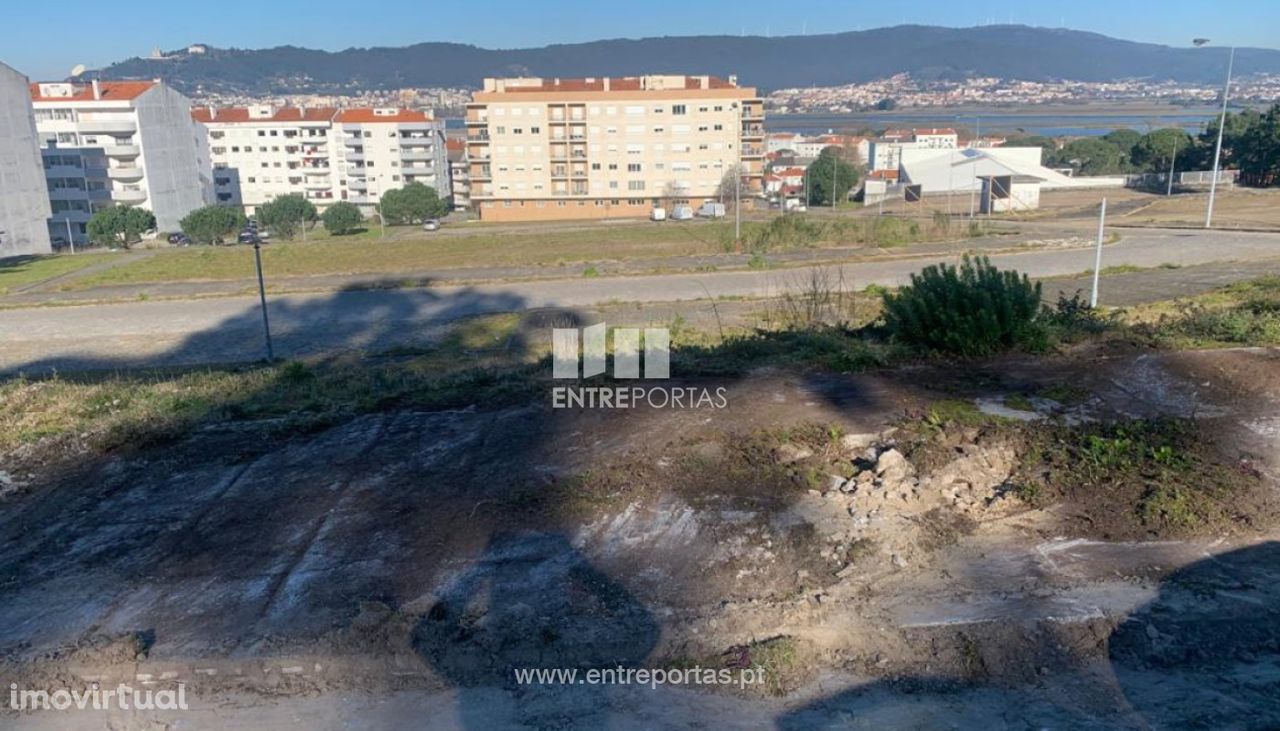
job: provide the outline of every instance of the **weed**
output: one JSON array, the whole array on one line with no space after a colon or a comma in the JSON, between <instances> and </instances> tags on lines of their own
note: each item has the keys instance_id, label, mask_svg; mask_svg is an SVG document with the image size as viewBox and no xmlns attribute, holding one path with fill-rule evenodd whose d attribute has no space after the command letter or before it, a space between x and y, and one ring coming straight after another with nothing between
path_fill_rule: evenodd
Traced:
<instances>
[{"instance_id":1,"label":"weed","mask_svg":"<svg viewBox=\"0 0 1280 731\"><path fill-rule=\"evenodd\" d=\"M600 273L595 266L587 266L583 271L583 277L592 278L599 277Z\"/></svg>"}]
</instances>

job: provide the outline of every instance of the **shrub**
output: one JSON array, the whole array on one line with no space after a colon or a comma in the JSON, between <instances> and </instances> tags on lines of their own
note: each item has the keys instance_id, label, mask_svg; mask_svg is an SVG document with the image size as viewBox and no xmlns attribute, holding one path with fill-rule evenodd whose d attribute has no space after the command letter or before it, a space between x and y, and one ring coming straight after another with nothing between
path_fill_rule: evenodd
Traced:
<instances>
[{"instance_id":1,"label":"shrub","mask_svg":"<svg viewBox=\"0 0 1280 731\"><path fill-rule=\"evenodd\" d=\"M245 225L246 219L241 210L223 206L210 205L194 210L180 221L181 230L197 243L206 244L220 244L233 238Z\"/></svg>"},{"instance_id":2,"label":"shrub","mask_svg":"<svg viewBox=\"0 0 1280 731\"><path fill-rule=\"evenodd\" d=\"M332 235L343 235L351 233L360 228L364 221L363 215L355 204L345 201L341 201L333 204L324 212L321 218L325 229Z\"/></svg>"},{"instance_id":3,"label":"shrub","mask_svg":"<svg viewBox=\"0 0 1280 731\"><path fill-rule=\"evenodd\" d=\"M292 239L300 229L317 219L317 212L315 206L301 195L292 194L279 197L259 207L257 211L257 217L260 222L281 238Z\"/></svg>"},{"instance_id":4,"label":"shrub","mask_svg":"<svg viewBox=\"0 0 1280 731\"><path fill-rule=\"evenodd\" d=\"M883 294L886 326L891 335L902 342L934 350L968 356L989 354L1005 348L1043 341L1036 320L1040 308L1041 286L1014 271L1000 271L985 257L971 258L966 255L960 267L934 265L911 277L911 284L898 292Z\"/></svg>"}]
</instances>

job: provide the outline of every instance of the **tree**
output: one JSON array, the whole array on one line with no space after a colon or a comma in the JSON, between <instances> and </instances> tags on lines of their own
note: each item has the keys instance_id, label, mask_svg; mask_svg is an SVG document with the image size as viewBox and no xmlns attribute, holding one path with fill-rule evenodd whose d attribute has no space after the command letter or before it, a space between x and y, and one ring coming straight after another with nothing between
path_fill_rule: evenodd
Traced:
<instances>
[{"instance_id":1,"label":"tree","mask_svg":"<svg viewBox=\"0 0 1280 731\"><path fill-rule=\"evenodd\" d=\"M1103 135L1101 139L1117 148L1123 155L1124 159L1128 158L1133 148L1138 142L1142 135L1134 130L1126 128L1120 128Z\"/></svg>"},{"instance_id":2,"label":"tree","mask_svg":"<svg viewBox=\"0 0 1280 731\"><path fill-rule=\"evenodd\" d=\"M258 221L283 239L292 239L302 227L317 220L317 212L315 206L301 195L293 194L279 197L257 208Z\"/></svg>"},{"instance_id":3,"label":"tree","mask_svg":"<svg viewBox=\"0 0 1280 731\"><path fill-rule=\"evenodd\" d=\"M246 218L240 209L221 206L211 205L194 210L180 221L181 228L195 243L210 244L221 244L235 236L246 224Z\"/></svg>"},{"instance_id":4,"label":"tree","mask_svg":"<svg viewBox=\"0 0 1280 731\"><path fill-rule=\"evenodd\" d=\"M813 205L832 205L832 200L839 201L847 200L849 192L858 182L859 176L857 167L843 157L840 148L832 146L824 149L806 170L806 183L809 194L808 204ZM834 198L831 192L834 183Z\"/></svg>"},{"instance_id":5,"label":"tree","mask_svg":"<svg viewBox=\"0 0 1280 731\"><path fill-rule=\"evenodd\" d=\"M445 216L448 211L448 204L438 196L434 188L418 182L412 182L399 189L387 191L381 196L380 211L388 224L411 224Z\"/></svg>"},{"instance_id":6,"label":"tree","mask_svg":"<svg viewBox=\"0 0 1280 731\"><path fill-rule=\"evenodd\" d=\"M1080 173L1086 175L1102 175L1122 172L1126 166L1127 155L1114 145L1100 138L1083 138L1074 140L1063 147L1053 158L1056 164L1064 164L1072 166Z\"/></svg>"},{"instance_id":7,"label":"tree","mask_svg":"<svg viewBox=\"0 0 1280 731\"><path fill-rule=\"evenodd\" d=\"M892 98L884 98L875 104L875 109L882 111L889 111L894 110L897 106L897 102Z\"/></svg>"},{"instance_id":8,"label":"tree","mask_svg":"<svg viewBox=\"0 0 1280 731\"><path fill-rule=\"evenodd\" d=\"M129 206L113 206L101 209L94 213L86 227L86 231L91 240L101 245L119 244L127 249L133 243L140 240L143 232L155 227L156 223L154 215L150 212L143 209Z\"/></svg>"},{"instance_id":9,"label":"tree","mask_svg":"<svg viewBox=\"0 0 1280 731\"><path fill-rule=\"evenodd\" d=\"M1280 103L1276 103L1240 135L1234 154L1241 172L1255 179L1252 184L1263 185L1270 185L1280 181Z\"/></svg>"},{"instance_id":10,"label":"tree","mask_svg":"<svg viewBox=\"0 0 1280 731\"><path fill-rule=\"evenodd\" d=\"M1176 155L1181 159L1189 157L1192 151L1193 139L1181 129L1170 128L1155 130L1143 135L1133 147L1131 151L1131 162L1135 168L1144 172L1154 172L1165 173L1169 171L1171 163Z\"/></svg>"},{"instance_id":11,"label":"tree","mask_svg":"<svg viewBox=\"0 0 1280 731\"><path fill-rule=\"evenodd\" d=\"M334 235L344 235L356 231L364 222L364 218L359 208L355 204L345 201L340 201L330 206L322 215L323 225L328 232Z\"/></svg>"}]
</instances>

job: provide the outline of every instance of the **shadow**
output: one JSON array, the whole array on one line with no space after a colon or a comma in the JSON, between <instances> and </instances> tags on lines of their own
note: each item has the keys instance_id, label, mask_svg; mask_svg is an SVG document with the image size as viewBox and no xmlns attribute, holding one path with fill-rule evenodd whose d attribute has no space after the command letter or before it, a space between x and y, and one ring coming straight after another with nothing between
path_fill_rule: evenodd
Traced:
<instances>
[{"instance_id":1,"label":"shadow","mask_svg":"<svg viewBox=\"0 0 1280 731\"><path fill-rule=\"evenodd\" d=\"M768 528L786 550L800 551L808 524L787 510L804 490L779 490L767 480L791 479L766 451L769 473L716 476L711 469L670 490L655 473L613 475L606 495L583 495L579 477L588 471L712 432L781 426L826 414L879 409L880 396L847 377L795 373L787 406L778 405L779 384L752 381L753 359L797 346L793 338L762 338L757 348L730 343L673 356L675 385L738 388L739 404L772 404L747 420L738 411L552 409L550 362L529 358L514 379L484 365L488 347L517 362L549 344L551 327L577 327L593 321L587 312L554 308L531 310L520 296L463 289L387 290L270 298L270 313L277 356L309 360L282 366L239 365L211 370L226 377L224 394L194 393L159 369L205 373L209 363L251 361L262 354L261 312L243 301L205 300L145 303L172 316L210 319L215 323L170 345L136 353L97 355L67 351L22 362L12 370L37 374L58 371L60 380L156 387L165 395L143 421L109 423L113 447L99 454L72 437L55 469L38 462L5 464L21 480L0 504L0 653L37 674L96 666L101 656L88 651L98 636L146 635L150 662L221 664L257 683L297 657L323 657L323 685L347 683L378 690L396 688L403 674L444 680L458 698L458 714L466 728L492 728L489 704L501 702L507 716L539 726L571 719L584 728L602 725L607 713L625 714L599 686L516 686L515 668L618 668L660 664L667 655L658 618L676 604L752 598L754 582L738 582L730 592L708 581L707 555L734 540L738 525L692 537L662 532L661 520L698 500L737 516L751 510L786 520ZM516 311L519 325L499 342L438 353L433 334L470 316ZM659 529L636 551L631 537L590 522L631 500L645 504ZM802 580L792 564L755 575L794 592ZM116 393L106 390L82 407L112 411ZM685 503L645 503L645 487ZM120 308L99 308L93 318L116 318ZM735 571L744 563L729 552L722 565ZM146 327L124 315L113 327ZM688 359L720 364L701 371ZM669 574L648 565L657 556ZM474 372L455 375L474 359Z\"/></svg>"},{"instance_id":2,"label":"shadow","mask_svg":"<svg viewBox=\"0 0 1280 731\"><path fill-rule=\"evenodd\" d=\"M1280 542L1268 542L1214 556L1181 569L1167 576L1154 599L1134 612L1110 635L1109 656L1117 683L1133 710L1155 728L1280 728Z\"/></svg>"},{"instance_id":3,"label":"shadow","mask_svg":"<svg viewBox=\"0 0 1280 731\"><path fill-rule=\"evenodd\" d=\"M659 627L646 609L618 583L596 569L560 534L502 532L493 535L481 558L437 592L438 599L413 631L413 646L434 669L459 689L459 705L464 727L471 729L493 728L495 714L485 701L494 687L513 691L523 706L535 708L534 718L522 717L521 722L537 721L539 716L569 716L581 727L599 727L609 711L606 685L527 682L518 674L533 669L587 670L639 667L658 643Z\"/></svg>"}]
</instances>

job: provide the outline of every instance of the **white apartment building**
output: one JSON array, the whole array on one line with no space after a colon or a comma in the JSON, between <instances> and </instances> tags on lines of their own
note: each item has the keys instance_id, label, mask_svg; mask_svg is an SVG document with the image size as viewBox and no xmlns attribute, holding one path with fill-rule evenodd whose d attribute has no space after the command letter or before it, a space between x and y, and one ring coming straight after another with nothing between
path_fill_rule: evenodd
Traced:
<instances>
[{"instance_id":1,"label":"white apartment building","mask_svg":"<svg viewBox=\"0 0 1280 731\"><path fill-rule=\"evenodd\" d=\"M338 111L334 123L338 152L335 163L339 168L335 193L339 197L358 204L372 212L385 192L416 182L432 187L440 197L446 199L451 196L450 170L444 136L444 123L433 119L423 112L391 108L354 108Z\"/></svg>"},{"instance_id":2,"label":"white apartment building","mask_svg":"<svg viewBox=\"0 0 1280 731\"><path fill-rule=\"evenodd\" d=\"M760 194L764 155L763 104L753 88L737 86L736 79L678 75L583 79L489 78L467 107L467 157L470 162L471 201L482 219L507 221L645 216L653 206L697 205L718 196L725 176L740 168L743 197Z\"/></svg>"},{"instance_id":3,"label":"white apartment building","mask_svg":"<svg viewBox=\"0 0 1280 731\"><path fill-rule=\"evenodd\" d=\"M207 131L209 153L213 170L215 200L218 204L243 206L248 213L280 196L298 193L321 208L337 200L348 200L372 212L385 191L401 187L410 182L420 182L433 187L442 198L450 195L448 164L443 140L444 125L421 112L390 108L305 108L258 105L242 108L199 108L191 114Z\"/></svg>"},{"instance_id":4,"label":"white apartment building","mask_svg":"<svg viewBox=\"0 0 1280 731\"><path fill-rule=\"evenodd\" d=\"M867 158L871 171L890 170L896 171L902 165L903 150L928 149L958 149L958 133L952 128L931 128L930 129L888 130L881 138L871 142Z\"/></svg>"},{"instance_id":5,"label":"white apartment building","mask_svg":"<svg viewBox=\"0 0 1280 731\"><path fill-rule=\"evenodd\" d=\"M46 254L51 252L48 224L50 205L40 153L27 77L0 62L0 258L23 255Z\"/></svg>"},{"instance_id":6,"label":"white apartment building","mask_svg":"<svg viewBox=\"0 0 1280 731\"><path fill-rule=\"evenodd\" d=\"M203 133L190 119L190 100L160 81L93 81L89 83L53 82L31 84L30 88L52 210L48 231L56 239L65 239L68 233L78 241L85 237L85 225L96 209L112 205L132 205L150 210L155 215L159 231L175 231L184 215L209 201L209 172L202 168L199 135Z\"/></svg>"}]
</instances>

